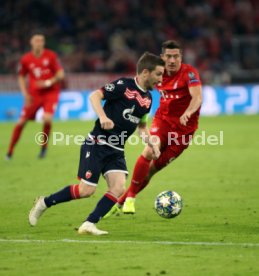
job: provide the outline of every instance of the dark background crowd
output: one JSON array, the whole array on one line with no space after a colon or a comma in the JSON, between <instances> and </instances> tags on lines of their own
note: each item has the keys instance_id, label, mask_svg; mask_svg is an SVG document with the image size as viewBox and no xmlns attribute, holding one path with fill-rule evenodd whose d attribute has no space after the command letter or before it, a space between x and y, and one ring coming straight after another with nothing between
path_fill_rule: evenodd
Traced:
<instances>
[{"instance_id":1,"label":"dark background crowd","mask_svg":"<svg viewBox=\"0 0 259 276\"><path fill-rule=\"evenodd\" d=\"M159 54L161 42L170 39L178 39L184 47L184 62L194 65L200 72L205 83L229 83L235 81L255 81L256 73L259 67L259 1L253 0L207 0L111 0L1 0L0 7L0 74L15 74L19 57L30 48L28 41L31 33L35 30L45 31L47 41L47 46L58 53L66 72L101 72L124 73L134 72L136 59L146 50Z\"/></svg>"}]
</instances>

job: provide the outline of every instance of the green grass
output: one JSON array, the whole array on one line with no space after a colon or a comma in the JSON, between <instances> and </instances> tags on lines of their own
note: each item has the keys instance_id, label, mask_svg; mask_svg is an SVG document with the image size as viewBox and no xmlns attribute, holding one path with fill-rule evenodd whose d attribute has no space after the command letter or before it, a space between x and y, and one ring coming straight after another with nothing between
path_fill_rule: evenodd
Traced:
<instances>
[{"instance_id":1,"label":"green grass","mask_svg":"<svg viewBox=\"0 0 259 276\"><path fill-rule=\"evenodd\" d=\"M113 217L98 224L100 228L109 231L109 235L104 237L78 236L74 228L78 227L107 188L102 178L96 193L92 198L75 201L53 207L45 213L37 226L33 228L28 225L27 216L34 198L39 195L47 195L69 184L77 182L76 178L79 154L79 145L51 145L46 160L37 160L39 148L34 141L35 132L41 131L41 125L37 123L28 124L16 149L13 160L9 162L3 160L14 123L0 124L0 152L2 156L0 163L0 184L1 236L0 275L177 275L259 275L258 261L259 257L259 184L259 149L259 116L240 116L201 118L199 134L203 129L208 134L218 134L220 130L224 130L224 146L190 146L182 156L153 178L151 183L138 197L136 204L137 211L136 215ZM171 189L176 191L184 198L184 207L180 216L170 220L160 218L153 209L154 198L160 191ZM86 134L91 128L92 122L54 122L53 131L61 131L69 135ZM128 168L131 176L135 161L144 146L127 146L126 151ZM176 242L176 244L161 244L156 241ZM193 242L207 242L208 244L198 245ZM64 242L64 239L80 242ZM126 244L122 241L133 241Z\"/></svg>"}]
</instances>

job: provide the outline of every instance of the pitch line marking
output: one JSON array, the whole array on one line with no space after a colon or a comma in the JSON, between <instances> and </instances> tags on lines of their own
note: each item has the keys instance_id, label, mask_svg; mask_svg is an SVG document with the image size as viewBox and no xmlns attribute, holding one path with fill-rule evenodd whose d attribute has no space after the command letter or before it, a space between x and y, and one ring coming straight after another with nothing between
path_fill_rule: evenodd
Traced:
<instances>
[{"instance_id":1,"label":"pitch line marking","mask_svg":"<svg viewBox=\"0 0 259 276\"><path fill-rule=\"evenodd\" d=\"M19 239L0 239L1 244L2 243L87 243L92 244L96 243L103 244L138 244L142 245L146 244L163 245L179 245L206 246L230 246L251 247L259 247L259 243L248 243L220 242L188 242L174 241L176 242L170 241L145 241L123 240L90 240L82 240L70 239L48 240L41 240Z\"/></svg>"}]
</instances>

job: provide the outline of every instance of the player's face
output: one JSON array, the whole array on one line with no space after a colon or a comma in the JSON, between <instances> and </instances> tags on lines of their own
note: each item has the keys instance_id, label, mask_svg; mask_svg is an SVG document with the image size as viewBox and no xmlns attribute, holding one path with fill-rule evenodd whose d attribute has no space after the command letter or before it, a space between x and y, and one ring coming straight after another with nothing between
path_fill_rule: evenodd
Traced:
<instances>
[{"instance_id":1,"label":"player's face","mask_svg":"<svg viewBox=\"0 0 259 276\"><path fill-rule=\"evenodd\" d=\"M155 70L149 72L148 77L146 83L146 87L149 91L150 90L154 89L155 86L162 82L162 78L164 73L165 68L162 66L156 66Z\"/></svg>"},{"instance_id":2,"label":"player's face","mask_svg":"<svg viewBox=\"0 0 259 276\"><path fill-rule=\"evenodd\" d=\"M165 65L166 71L170 74L178 72L181 66L182 61L182 57L181 53L179 49L165 49L165 51L162 55L161 53L161 58L165 61Z\"/></svg>"},{"instance_id":3,"label":"player's face","mask_svg":"<svg viewBox=\"0 0 259 276\"><path fill-rule=\"evenodd\" d=\"M42 35L34 35L31 39L31 46L33 51L37 52L42 51L45 45L45 37Z\"/></svg>"}]
</instances>

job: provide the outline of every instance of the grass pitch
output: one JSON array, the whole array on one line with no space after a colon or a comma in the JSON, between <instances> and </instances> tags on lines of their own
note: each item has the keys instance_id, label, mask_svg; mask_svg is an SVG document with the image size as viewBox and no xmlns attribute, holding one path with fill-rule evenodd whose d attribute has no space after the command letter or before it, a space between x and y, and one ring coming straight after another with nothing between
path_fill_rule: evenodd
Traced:
<instances>
[{"instance_id":1,"label":"grass pitch","mask_svg":"<svg viewBox=\"0 0 259 276\"><path fill-rule=\"evenodd\" d=\"M76 178L79 155L79 146L73 145L67 146L61 143L57 145L50 145L47 159L37 160L39 148L34 141L34 135L42 129L40 123L30 123L26 127L21 140L17 146L13 160L7 162L4 158L14 123L0 124L0 152L2 156L0 161L1 225L0 246L1 244L0 275L177 275L259 275L258 261L259 257L259 221L258 217L259 179L259 116L241 116L201 117L199 135L204 129L207 135L219 135L220 129L224 133L223 145L192 145L180 157L152 179L151 183L138 197L136 202L137 214L112 217L99 223L99 228L109 231L109 235L100 237L78 235L74 228L79 226L106 190L106 184L101 178L96 194L91 198L70 202L53 207L46 212L34 228L29 226L27 216L35 197L39 195L47 195L65 186L77 182ZM174 219L168 220L159 217L153 209L154 199L157 194L168 189L176 190L184 199L184 207L180 216ZM59 131L71 135L86 135L92 126L92 122L69 121L71 122L54 122L53 131ZM143 145L133 146L127 145L126 150L127 165L131 176L135 161L142 149Z\"/></svg>"}]
</instances>

